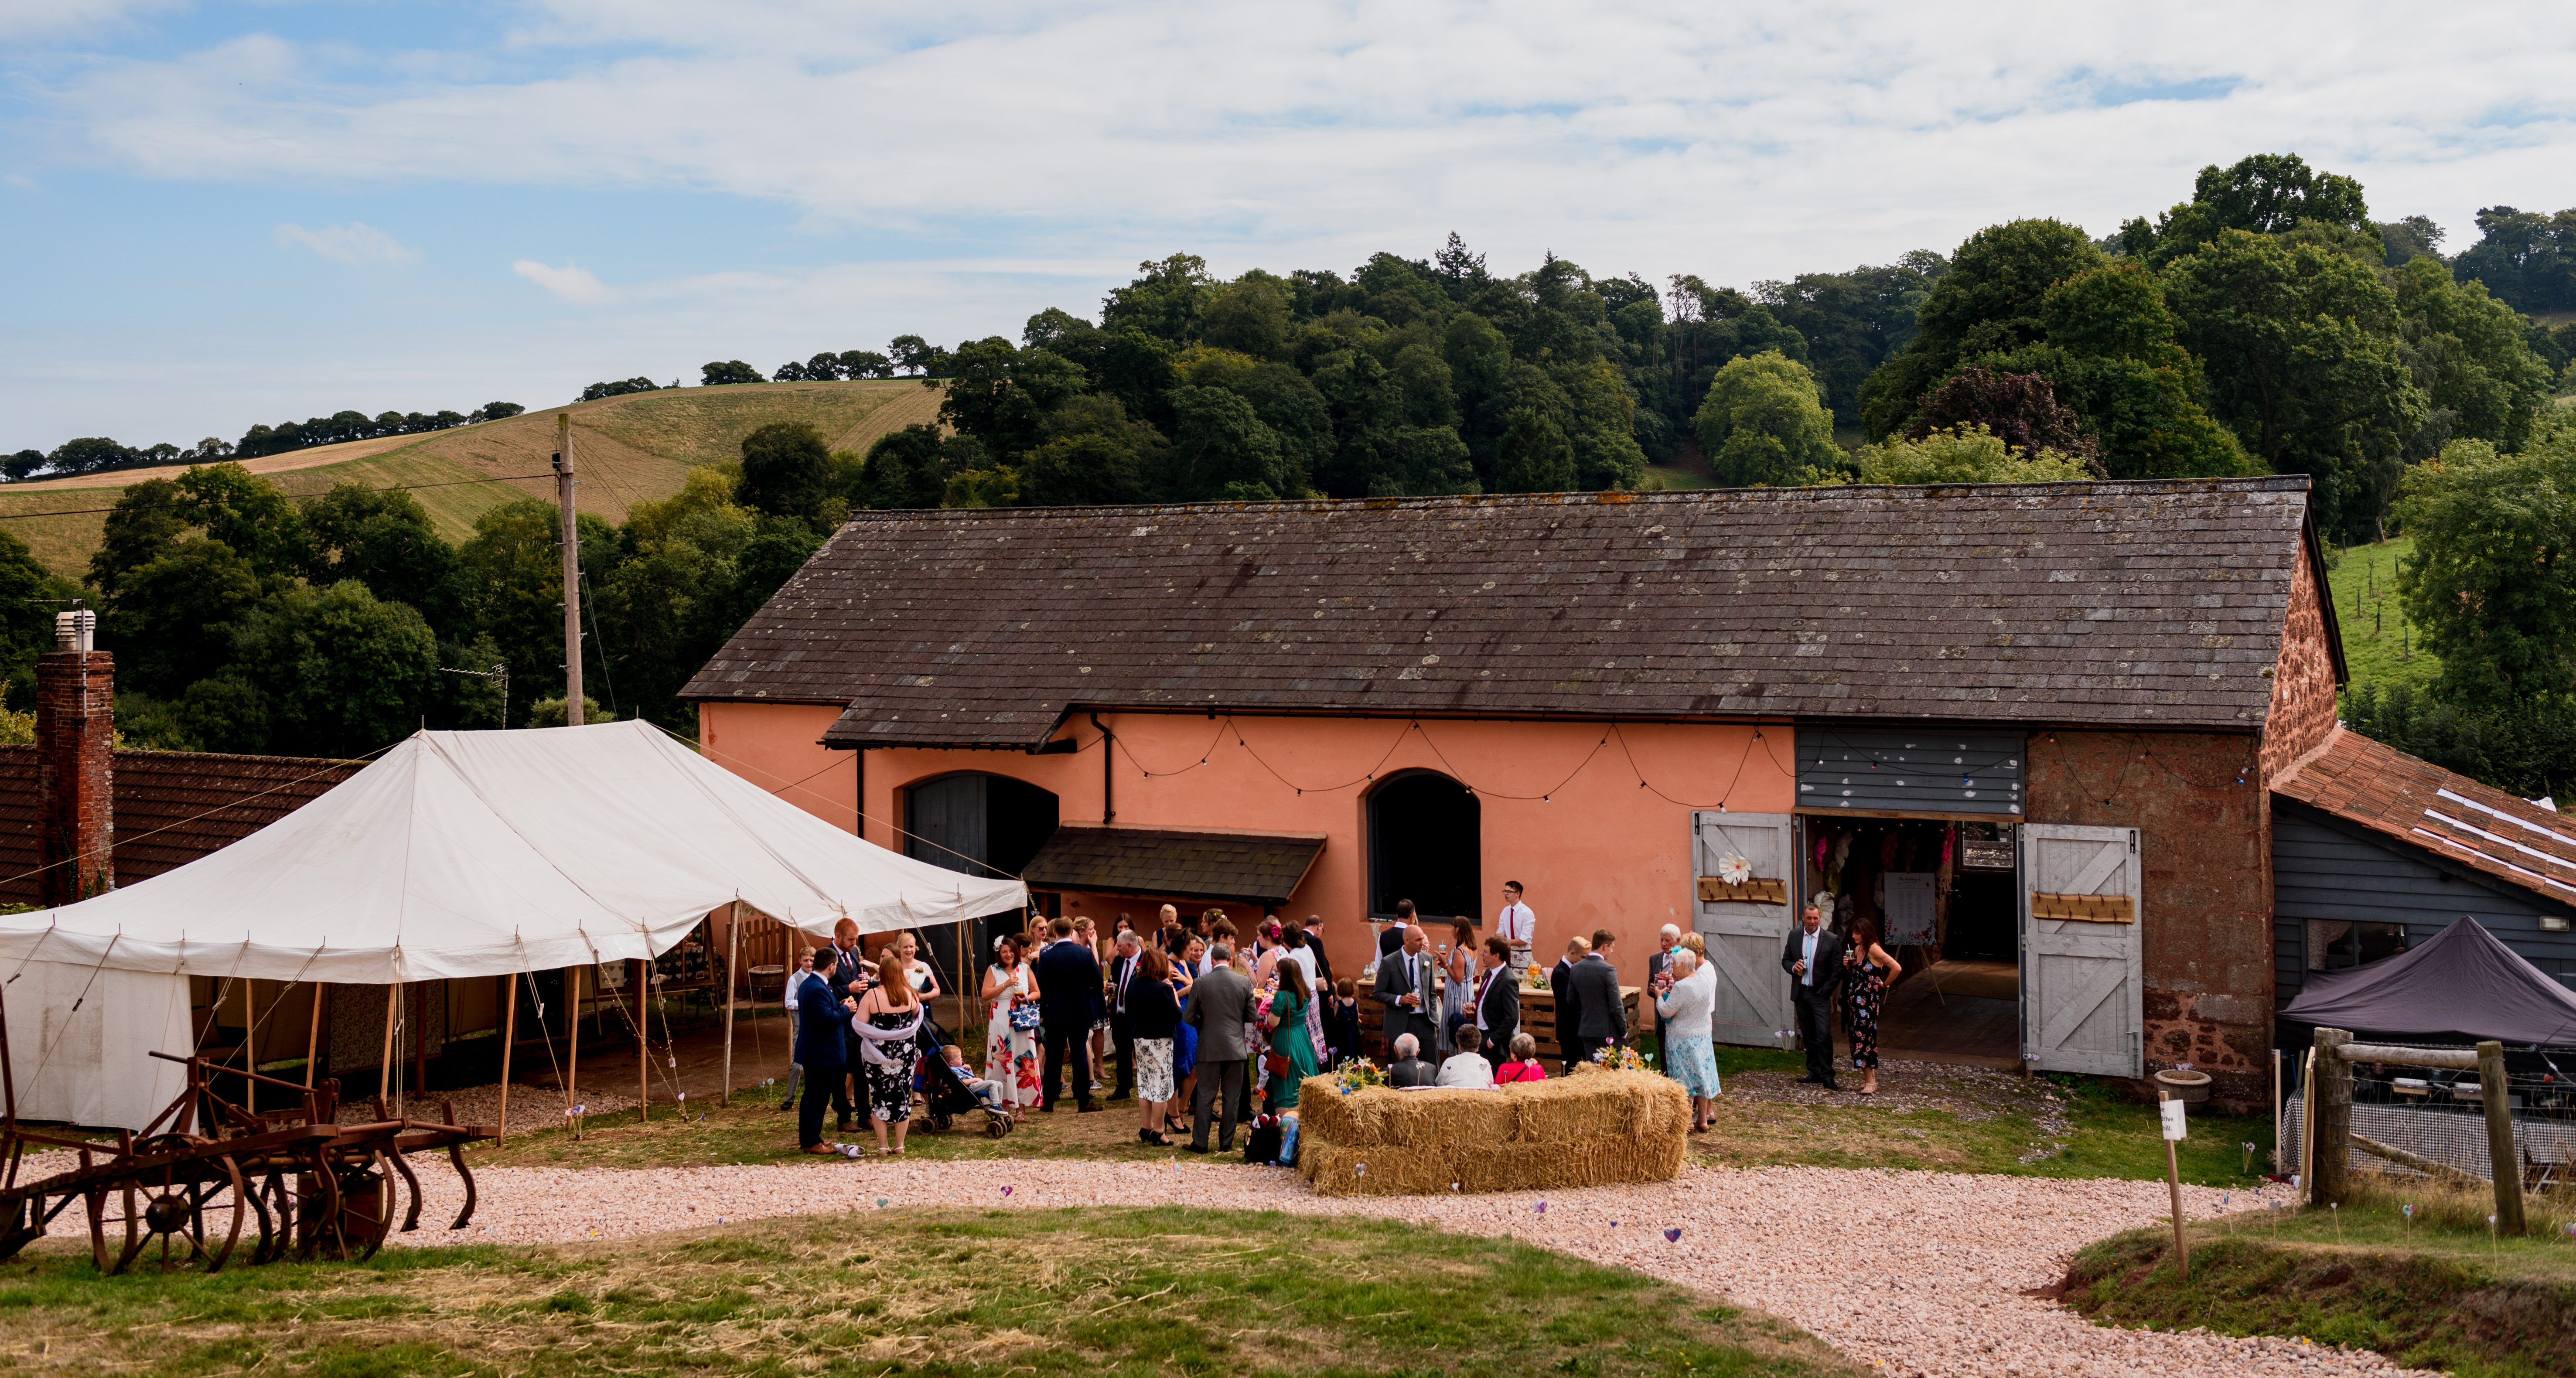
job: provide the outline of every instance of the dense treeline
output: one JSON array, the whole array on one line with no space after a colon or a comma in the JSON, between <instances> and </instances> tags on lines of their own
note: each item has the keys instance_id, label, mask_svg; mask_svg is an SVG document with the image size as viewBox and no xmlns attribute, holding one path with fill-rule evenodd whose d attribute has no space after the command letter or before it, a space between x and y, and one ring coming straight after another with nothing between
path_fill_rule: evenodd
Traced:
<instances>
[{"instance_id":1,"label":"dense treeline","mask_svg":"<svg viewBox=\"0 0 2576 1378\"><path fill-rule=\"evenodd\" d=\"M1352 270L1251 271L1222 280L1187 253L1148 263L1088 316L1050 307L1018 331L940 347L908 334L877 350L826 351L763 373L740 359L707 362L700 385L912 377L941 390L940 423L897 430L860 454L833 452L810 426L771 425L745 440L740 463L697 469L677 496L636 506L624 527L583 519L590 680L605 706L679 725L678 686L853 508L1386 496L1624 488L1658 480L1649 466L1703 462L1720 483L1934 482L2305 473L2314 478L2319 523L2346 542L2403 524L2419 541L2404 587L2446 668L2429 699L2355 701L2356 722L2520 789L2571 774L2562 722L2576 699L2576 588L2567 588L2576 433L2551 395L2568 381L2576 328L2523 315L2567 309L2576 216L2483 211L2479 244L2451 259L2428 219L2372 220L2363 187L2288 154L2203 169L2185 200L2101 238L2049 218L1994 224L1945 253L1731 289L1690 277L1598 276L1553 253L1523 273L1496 272L1456 236L1427 259L1380 253ZM88 576L135 697L128 727L172 743L236 750L359 752L417 725L497 721L493 686L440 669L511 666L511 723L545 720L533 697L561 686L552 511L532 501L497 508L451 547L407 495L341 488L302 509L233 465L129 489ZM346 414L252 434L279 448L444 419ZM585 401L661 388L639 376L584 388ZM44 580L0 545L0 584ZM245 441L164 456L202 461L253 451Z\"/></svg>"},{"instance_id":2,"label":"dense treeline","mask_svg":"<svg viewBox=\"0 0 2576 1378\"><path fill-rule=\"evenodd\" d=\"M352 410L298 422L253 425L237 443L210 436L185 449L166 443L139 448L126 446L106 437L77 438L46 452L29 449L0 459L0 474L13 481L37 476L56 477L160 465L217 463L230 459L249 459L323 445L390 436L428 433L520 414L525 408L513 403L492 402L466 415L448 409L430 414L385 412L373 417Z\"/></svg>"}]
</instances>

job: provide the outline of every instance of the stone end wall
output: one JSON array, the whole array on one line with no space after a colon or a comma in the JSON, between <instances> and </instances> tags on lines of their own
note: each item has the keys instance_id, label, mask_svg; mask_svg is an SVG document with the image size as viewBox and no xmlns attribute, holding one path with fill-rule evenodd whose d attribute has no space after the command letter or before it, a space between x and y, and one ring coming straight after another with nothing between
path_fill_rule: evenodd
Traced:
<instances>
[{"instance_id":1,"label":"stone end wall","mask_svg":"<svg viewBox=\"0 0 2576 1378\"><path fill-rule=\"evenodd\" d=\"M2324 745L2336 727L2338 714L2337 685L2326 629L2322 584L2310 558L2304 552L2296 567L2263 739L2262 760L2264 779L2279 778L2294 762Z\"/></svg>"}]
</instances>

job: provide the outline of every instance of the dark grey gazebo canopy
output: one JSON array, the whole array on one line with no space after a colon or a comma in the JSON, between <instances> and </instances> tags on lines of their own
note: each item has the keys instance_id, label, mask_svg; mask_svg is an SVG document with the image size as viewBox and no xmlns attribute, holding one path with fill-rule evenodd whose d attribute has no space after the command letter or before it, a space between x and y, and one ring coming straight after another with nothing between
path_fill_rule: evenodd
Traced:
<instances>
[{"instance_id":1,"label":"dark grey gazebo canopy","mask_svg":"<svg viewBox=\"0 0 2576 1378\"><path fill-rule=\"evenodd\" d=\"M2280 1014L2286 1020L2365 1033L2501 1041L2509 1045L2576 1046L2576 995L2499 941L2474 919L2464 915L2430 940L2402 954L2349 970L2310 973L2302 991Z\"/></svg>"}]
</instances>

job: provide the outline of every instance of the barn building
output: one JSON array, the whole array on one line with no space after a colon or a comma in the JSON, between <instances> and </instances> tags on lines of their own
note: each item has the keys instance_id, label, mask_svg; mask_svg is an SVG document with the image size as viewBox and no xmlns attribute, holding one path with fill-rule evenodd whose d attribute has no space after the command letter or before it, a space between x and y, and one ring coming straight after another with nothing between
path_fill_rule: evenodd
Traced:
<instances>
[{"instance_id":1,"label":"barn building","mask_svg":"<svg viewBox=\"0 0 2576 1378\"><path fill-rule=\"evenodd\" d=\"M2262 1097L2285 959L2276 931L2275 830L2309 822L2274 808L2273 788L2334 746L2342 660L2304 478L1509 496L1236 505L871 512L851 520L690 682L705 748L717 760L879 843L955 867L1020 873L1058 912L1145 918L1157 903L1323 917L1334 970L1360 971L1396 901L1490 925L1506 879L1526 885L1544 960L1572 936L1610 929L1632 974L1666 922L1703 932L1720 969L1722 1034L1768 1044L1792 1025L1779 947L1802 900L1829 893L1886 931L1905 962L1930 968L1890 1009L1889 1048L2128 1077L2180 1061L2211 1071L2234 1100Z\"/></svg>"}]
</instances>

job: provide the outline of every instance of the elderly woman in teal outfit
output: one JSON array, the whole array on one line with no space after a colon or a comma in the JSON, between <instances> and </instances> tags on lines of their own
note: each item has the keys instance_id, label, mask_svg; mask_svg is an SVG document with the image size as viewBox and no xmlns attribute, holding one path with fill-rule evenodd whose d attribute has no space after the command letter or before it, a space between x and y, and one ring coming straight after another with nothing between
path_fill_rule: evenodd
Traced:
<instances>
[{"instance_id":1,"label":"elderly woman in teal outfit","mask_svg":"<svg viewBox=\"0 0 2576 1378\"><path fill-rule=\"evenodd\" d=\"M1301 963L1283 961L1275 967L1280 988L1271 1000L1266 1019L1270 1031L1269 1052L1274 1058L1284 1058L1288 1065L1284 1074L1276 1074L1278 1063L1271 1064L1275 1074L1269 1080L1268 1108L1274 1112L1297 1107L1302 1080L1318 1072L1319 1061L1309 1033L1308 1009L1314 999Z\"/></svg>"}]
</instances>

